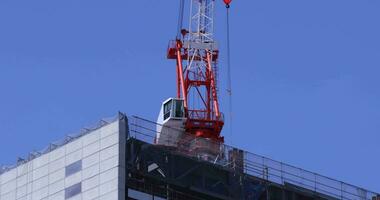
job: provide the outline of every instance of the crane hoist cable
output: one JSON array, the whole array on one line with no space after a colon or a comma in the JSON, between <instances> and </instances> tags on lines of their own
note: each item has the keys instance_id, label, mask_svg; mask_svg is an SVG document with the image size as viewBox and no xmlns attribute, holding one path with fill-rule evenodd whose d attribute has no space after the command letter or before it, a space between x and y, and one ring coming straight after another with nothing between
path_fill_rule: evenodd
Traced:
<instances>
[{"instance_id":1,"label":"crane hoist cable","mask_svg":"<svg viewBox=\"0 0 380 200\"><path fill-rule=\"evenodd\" d=\"M232 141L232 135L233 131L232 127L233 117L232 90L231 70L230 42L230 15L229 10L230 12L230 6L231 0L225 0L226 8L226 24L227 30L226 34L227 50L227 90L229 105L229 125L231 141Z\"/></svg>"}]
</instances>

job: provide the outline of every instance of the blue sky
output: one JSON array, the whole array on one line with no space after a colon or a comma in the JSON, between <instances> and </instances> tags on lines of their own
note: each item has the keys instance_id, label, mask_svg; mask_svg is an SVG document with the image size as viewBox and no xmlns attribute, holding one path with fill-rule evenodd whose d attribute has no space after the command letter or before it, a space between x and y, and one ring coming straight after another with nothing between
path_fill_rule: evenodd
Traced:
<instances>
[{"instance_id":1,"label":"blue sky","mask_svg":"<svg viewBox=\"0 0 380 200\"><path fill-rule=\"evenodd\" d=\"M235 0L232 5L231 32L233 95L233 135L225 130L226 143L347 182L380 192L380 145L380 82L379 76L380 56L380 0L327 0L311 1L299 0L243 1ZM175 38L177 22L177 1L159 0L113 0L109 1L91 0L39 1L17 0L1 0L0 8L0 164L14 164L17 156L25 156L29 151L42 149L46 145L102 118L115 115L119 110L131 115L136 115L155 120L162 101L175 95L175 61L165 59L166 49L169 40ZM221 2L217 6L216 33L221 46L220 75L220 99L223 109L227 115L225 48L225 11Z\"/></svg>"}]
</instances>

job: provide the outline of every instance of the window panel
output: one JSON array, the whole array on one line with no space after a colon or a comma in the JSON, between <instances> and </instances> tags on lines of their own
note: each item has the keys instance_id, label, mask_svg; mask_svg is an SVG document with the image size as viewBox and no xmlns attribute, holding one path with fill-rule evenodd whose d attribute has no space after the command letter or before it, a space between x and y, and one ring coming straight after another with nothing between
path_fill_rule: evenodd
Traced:
<instances>
[{"instance_id":1,"label":"window panel","mask_svg":"<svg viewBox=\"0 0 380 200\"><path fill-rule=\"evenodd\" d=\"M175 100L175 117L179 118L183 118L184 116L184 111L183 100Z\"/></svg>"},{"instance_id":2,"label":"window panel","mask_svg":"<svg viewBox=\"0 0 380 200\"><path fill-rule=\"evenodd\" d=\"M164 120L165 120L170 117L170 115L172 107L172 100L168 101L168 102L164 104L164 108L163 113L164 111L163 115L164 113Z\"/></svg>"},{"instance_id":3,"label":"window panel","mask_svg":"<svg viewBox=\"0 0 380 200\"><path fill-rule=\"evenodd\" d=\"M68 199L81 193L82 192L82 188L81 183L79 183L74 185L73 185L65 189L65 199Z\"/></svg>"},{"instance_id":4,"label":"window panel","mask_svg":"<svg viewBox=\"0 0 380 200\"><path fill-rule=\"evenodd\" d=\"M77 161L67 166L66 165L65 172L65 176L67 177L76 173L80 171L81 169L82 171L82 160L78 160L80 161Z\"/></svg>"}]
</instances>

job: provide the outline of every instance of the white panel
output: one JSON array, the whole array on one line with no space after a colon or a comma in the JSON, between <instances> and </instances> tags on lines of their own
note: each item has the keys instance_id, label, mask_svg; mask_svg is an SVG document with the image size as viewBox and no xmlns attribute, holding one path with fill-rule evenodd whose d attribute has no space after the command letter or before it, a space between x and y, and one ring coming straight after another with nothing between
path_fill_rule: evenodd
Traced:
<instances>
[{"instance_id":1,"label":"white panel","mask_svg":"<svg viewBox=\"0 0 380 200\"><path fill-rule=\"evenodd\" d=\"M24 196L17 199L18 200L28 200L27 197L28 196ZM1 200L1 199L0 198L0 200Z\"/></svg>"},{"instance_id":2,"label":"white panel","mask_svg":"<svg viewBox=\"0 0 380 200\"><path fill-rule=\"evenodd\" d=\"M118 155L118 144L116 144L112 146L107 148L100 151L100 160L103 161L101 160L106 160L114 156Z\"/></svg>"},{"instance_id":3,"label":"white panel","mask_svg":"<svg viewBox=\"0 0 380 200\"><path fill-rule=\"evenodd\" d=\"M36 191L42 188L47 186L49 181L48 176L45 176L37 180L33 181L33 191Z\"/></svg>"},{"instance_id":4,"label":"white panel","mask_svg":"<svg viewBox=\"0 0 380 200\"><path fill-rule=\"evenodd\" d=\"M32 183L29 183L25 186L27 186L27 191L28 195L32 193Z\"/></svg>"},{"instance_id":5,"label":"white panel","mask_svg":"<svg viewBox=\"0 0 380 200\"><path fill-rule=\"evenodd\" d=\"M27 174L20 176L17 178L17 187L19 187L25 185L27 182Z\"/></svg>"},{"instance_id":6,"label":"white panel","mask_svg":"<svg viewBox=\"0 0 380 200\"><path fill-rule=\"evenodd\" d=\"M31 183L29 184L31 184L33 180L33 171L31 171L26 174L27 176L27 184Z\"/></svg>"},{"instance_id":7,"label":"white panel","mask_svg":"<svg viewBox=\"0 0 380 200\"><path fill-rule=\"evenodd\" d=\"M87 179L96 175L99 174L99 165L94 165L90 167L82 170L82 177L83 179Z\"/></svg>"},{"instance_id":8,"label":"white panel","mask_svg":"<svg viewBox=\"0 0 380 200\"><path fill-rule=\"evenodd\" d=\"M103 127L100 129L101 137L102 138L107 137L107 136L120 131L117 130L119 130L118 126L119 122L117 121L116 121L112 123Z\"/></svg>"},{"instance_id":9,"label":"white panel","mask_svg":"<svg viewBox=\"0 0 380 200\"><path fill-rule=\"evenodd\" d=\"M68 187L80 182L81 182L82 178L82 174L79 172L77 173L76 173L70 176L65 179L65 187Z\"/></svg>"},{"instance_id":10,"label":"white panel","mask_svg":"<svg viewBox=\"0 0 380 200\"><path fill-rule=\"evenodd\" d=\"M16 197L19 198L25 196L26 196L27 192L27 185L23 185L25 186L19 187L17 189Z\"/></svg>"},{"instance_id":11,"label":"white panel","mask_svg":"<svg viewBox=\"0 0 380 200\"><path fill-rule=\"evenodd\" d=\"M83 150L83 157L86 157L99 151L100 149L100 141L97 141L89 145L84 147Z\"/></svg>"},{"instance_id":12,"label":"white panel","mask_svg":"<svg viewBox=\"0 0 380 200\"><path fill-rule=\"evenodd\" d=\"M95 187L97 188L94 188L90 190L83 192L82 199L85 200L92 200L97 197L98 197L99 193L99 188Z\"/></svg>"},{"instance_id":13,"label":"white panel","mask_svg":"<svg viewBox=\"0 0 380 200\"><path fill-rule=\"evenodd\" d=\"M111 181L103 184L101 186L100 184L99 191L99 195L101 196L108 193L116 190L117 192L118 186L118 179L115 179Z\"/></svg>"},{"instance_id":14,"label":"white panel","mask_svg":"<svg viewBox=\"0 0 380 200\"><path fill-rule=\"evenodd\" d=\"M49 177L49 182L50 184L59 181L57 180L61 180L65 178L65 169L63 169L65 168L61 169L55 172L50 174Z\"/></svg>"},{"instance_id":15,"label":"white panel","mask_svg":"<svg viewBox=\"0 0 380 200\"><path fill-rule=\"evenodd\" d=\"M65 160L66 165L68 165L74 163L74 162L82 159L82 151L81 149L77 151L69 154L67 155L66 156L66 162Z\"/></svg>"},{"instance_id":16,"label":"white panel","mask_svg":"<svg viewBox=\"0 0 380 200\"><path fill-rule=\"evenodd\" d=\"M118 177L118 168L114 168L112 169L107 171L100 174L100 184L102 184Z\"/></svg>"},{"instance_id":17,"label":"white panel","mask_svg":"<svg viewBox=\"0 0 380 200\"><path fill-rule=\"evenodd\" d=\"M51 200L64 200L65 199L64 196L64 191L61 191L57 193L53 195L52 195L47 199Z\"/></svg>"},{"instance_id":18,"label":"white panel","mask_svg":"<svg viewBox=\"0 0 380 200\"><path fill-rule=\"evenodd\" d=\"M83 181L82 184L82 191L86 191L98 186L99 186L99 175L95 175L97 176L94 176L88 179Z\"/></svg>"},{"instance_id":19,"label":"white panel","mask_svg":"<svg viewBox=\"0 0 380 200\"><path fill-rule=\"evenodd\" d=\"M113 145L114 144L118 143L119 138L119 134L115 133L113 134L108 136L101 139L101 149L103 149Z\"/></svg>"},{"instance_id":20,"label":"white panel","mask_svg":"<svg viewBox=\"0 0 380 200\"><path fill-rule=\"evenodd\" d=\"M118 156L115 156L111 158L103 161L100 164L100 173L101 173L110 169L118 166L119 158Z\"/></svg>"},{"instance_id":21,"label":"white panel","mask_svg":"<svg viewBox=\"0 0 380 200\"><path fill-rule=\"evenodd\" d=\"M30 162L33 162L33 169L36 169L41 167L47 164L48 164L49 160L49 154L45 154L43 155L42 155L36 158L32 161Z\"/></svg>"},{"instance_id":22,"label":"white panel","mask_svg":"<svg viewBox=\"0 0 380 200\"><path fill-rule=\"evenodd\" d=\"M8 182L12 180L12 179L16 179L17 173L17 169L13 169L9 171L2 174L1 177L2 177L1 180L1 184L7 183Z\"/></svg>"},{"instance_id":23,"label":"white panel","mask_svg":"<svg viewBox=\"0 0 380 200\"><path fill-rule=\"evenodd\" d=\"M57 171L59 169L61 169L65 167L65 157L61 157L63 158L60 158L56 160L49 163L49 172L51 173Z\"/></svg>"},{"instance_id":24,"label":"white panel","mask_svg":"<svg viewBox=\"0 0 380 200\"><path fill-rule=\"evenodd\" d=\"M118 191L114 191L109 193L108 193L98 198L100 199L97 200L118 200Z\"/></svg>"},{"instance_id":25,"label":"white panel","mask_svg":"<svg viewBox=\"0 0 380 200\"><path fill-rule=\"evenodd\" d=\"M65 147L61 147L59 148L58 148L55 150L47 154L49 154L49 156L50 162L57 159L61 158L65 156Z\"/></svg>"},{"instance_id":26,"label":"white panel","mask_svg":"<svg viewBox=\"0 0 380 200\"><path fill-rule=\"evenodd\" d=\"M76 195L66 200L82 200L82 194L77 194L79 195Z\"/></svg>"},{"instance_id":27,"label":"white panel","mask_svg":"<svg viewBox=\"0 0 380 200\"><path fill-rule=\"evenodd\" d=\"M16 198L16 193L17 192L13 191L8 193L4 195L3 194L1 200L15 200Z\"/></svg>"},{"instance_id":28,"label":"white panel","mask_svg":"<svg viewBox=\"0 0 380 200\"><path fill-rule=\"evenodd\" d=\"M51 195L63 190L64 190L65 186L64 188L64 180L61 180L59 181L49 185L49 194Z\"/></svg>"},{"instance_id":29,"label":"white panel","mask_svg":"<svg viewBox=\"0 0 380 200\"><path fill-rule=\"evenodd\" d=\"M99 140L100 138L100 129L96 129L98 130L93 131L82 137L83 141L83 145L84 147L94 142Z\"/></svg>"},{"instance_id":30,"label":"white panel","mask_svg":"<svg viewBox=\"0 0 380 200\"><path fill-rule=\"evenodd\" d=\"M34 181L44 176L48 175L48 165L46 165L44 166L34 170L33 173L33 181Z\"/></svg>"},{"instance_id":31,"label":"white panel","mask_svg":"<svg viewBox=\"0 0 380 200\"><path fill-rule=\"evenodd\" d=\"M3 195L10 192L15 190L16 188L16 180L14 179L10 181L9 181L6 183L2 185L1 190L1 194Z\"/></svg>"},{"instance_id":32,"label":"white panel","mask_svg":"<svg viewBox=\"0 0 380 200\"><path fill-rule=\"evenodd\" d=\"M23 164L17 167L17 175L20 176L24 175L24 174L28 173L28 169L29 163L25 164Z\"/></svg>"},{"instance_id":33,"label":"white panel","mask_svg":"<svg viewBox=\"0 0 380 200\"><path fill-rule=\"evenodd\" d=\"M95 164L99 163L100 155L98 151L97 153L95 153L87 157L83 158L82 164L82 168L84 169L89 167Z\"/></svg>"},{"instance_id":34,"label":"white panel","mask_svg":"<svg viewBox=\"0 0 380 200\"><path fill-rule=\"evenodd\" d=\"M40 200L48 196L48 187L44 187L46 188L43 188L37 191L33 191L32 196L32 200Z\"/></svg>"},{"instance_id":35,"label":"white panel","mask_svg":"<svg viewBox=\"0 0 380 200\"><path fill-rule=\"evenodd\" d=\"M82 138L77 138L79 139L76 139L73 141L65 145L66 150L66 154L72 153L73 152L82 148Z\"/></svg>"}]
</instances>

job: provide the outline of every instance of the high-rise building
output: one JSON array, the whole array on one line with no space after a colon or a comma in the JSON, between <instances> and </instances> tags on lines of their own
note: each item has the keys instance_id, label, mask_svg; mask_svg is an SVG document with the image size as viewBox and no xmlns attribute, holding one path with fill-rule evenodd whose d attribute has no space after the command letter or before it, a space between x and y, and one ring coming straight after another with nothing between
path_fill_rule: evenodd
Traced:
<instances>
[{"instance_id":1,"label":"high-rise building","mask_svg":"<svg viewBox=\"0 0 380 200\"><path fill-rule=\"evenodd\" d=\"M4 169L0 176L0 200L42 200L89 199L125 199L125 144L127 136L126 121L121 114L120 118L116 118L110 121L101 121L99 125L91 129L86 129L80 134L72 137L68 136L62 141L50 144L48 148L40 152L32 152L26 160L19 159L18 164L10 169Z\"/></svg>"},{"instance_id":2,"label":"high-rise building","mask_svg":"<svg viewBox=\"0 0 380 200\"><path fill-rule=\"evenodd\" d=\"M311 172L279 162L220 143L216 145L215 141L194 137L190 137L175 146L160 145L155 143L157 126L162 125L137 117L128 117L122 113L114 118L100 121L96 126L84 129L77 135L67 136L64 140L50 144L47 148L39 152L33 152L25 159L20 158L15 166L1 168L0 175L0 200L122 200L126 199L149 200L213 199L217 200L238 199L256 200L273 199L305 200L320 199L376 200L380 199L379 194ZM218 151L213 153L216 157L203 156L202 150L216 147ZM170 131L170 127L165 127L165 131Z\"/></svg>"}]
</instances>

